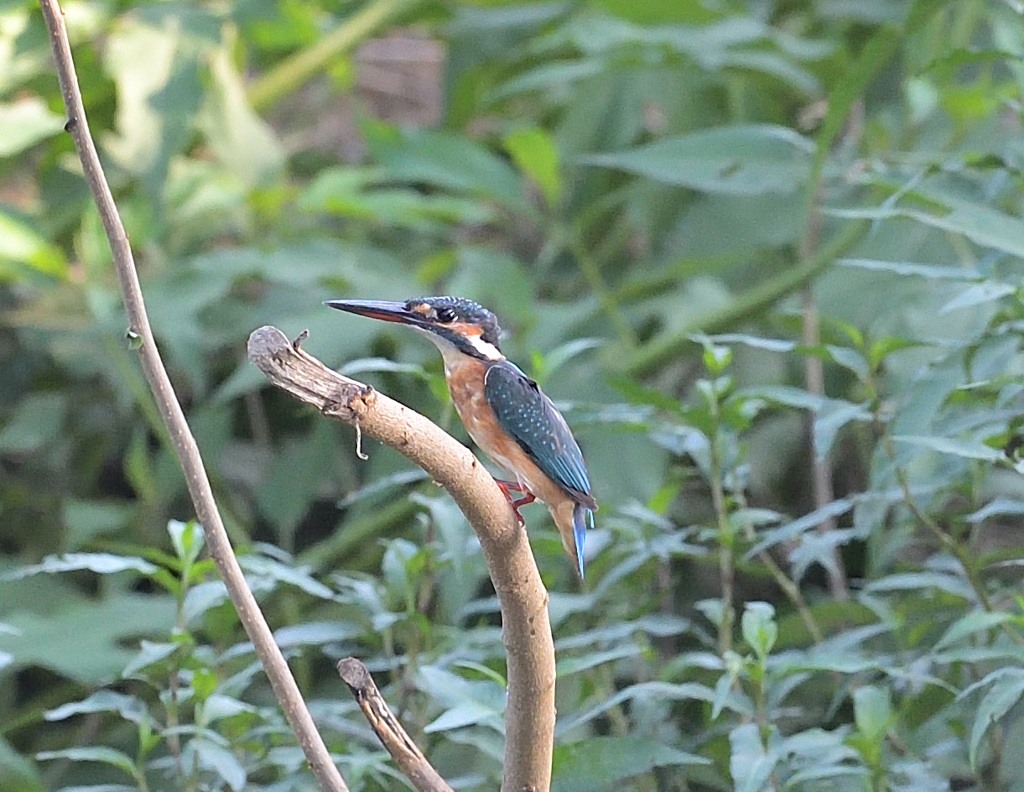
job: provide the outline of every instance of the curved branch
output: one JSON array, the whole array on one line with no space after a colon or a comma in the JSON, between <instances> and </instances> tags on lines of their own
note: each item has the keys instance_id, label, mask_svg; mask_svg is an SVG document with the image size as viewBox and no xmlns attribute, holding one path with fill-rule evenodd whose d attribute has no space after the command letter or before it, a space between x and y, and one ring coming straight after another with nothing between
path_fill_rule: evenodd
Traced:
<instances>
[{"instance_id":1,"label":"curved branch","mask_svg":"<svg viewBox=\"0 0 1024 792\"><path fill-rule=\"evenodd\" d=\"M550 782L555 713L554 702L555 669L553 644L547 608L547 593L541 581L524 529L518 524L506 500L488 472L468 449L426 418L365 385L334 372L298 347L307 334L303 333L293 345L278 328L266 326L255 330L249 338L248 357L275 384L299 399L389 445L421 467L450 493L478 535L501 608L507 663L508 692L503 792L547 792Z\"/></svg>"},{"instance_id":2,"label":"curved branch","mask_svg":"<svg viewBox=\"0 0 1024 792\"><path fill-rule=\"evenodd\" d=\"M71 135L111 248L129 322L129 337L140 342L138 349L141 366L182 467L197 516L204 529L206 544L228 591L235 608L293 731L321 788L329 792L349 792L317 730L296 683L251 592L235 557L215 501L198 447L179 404L157 348L149 322L131 248L105 176L89 129L75 70L62 12L56 0L39 0L55 56L58 77L68 116L66 129Z\"/></svg>"},{"instance_id":3,"label":"curved branch","mask_svg":"<svg viewBox=\"0 0 1024 792\"><path fill-rule=\"evenodd\" d=\"M338 661L337 668L340 676L349 688L361 710L382 743L418 792L454 792L429 763L421 751L392 713L381 695L365 665L357 659L350 657Z\"/></svg>"}]
</instances>

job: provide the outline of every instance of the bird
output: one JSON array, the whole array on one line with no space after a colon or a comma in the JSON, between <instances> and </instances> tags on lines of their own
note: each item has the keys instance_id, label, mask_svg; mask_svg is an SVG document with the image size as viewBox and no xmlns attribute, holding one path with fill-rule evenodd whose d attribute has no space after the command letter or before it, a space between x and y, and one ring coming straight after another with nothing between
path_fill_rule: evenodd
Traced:
<instances>
[{"instance_id":1,"label":"bird","mask_svg":"<svg viewBox=\"0 0 1024 792\"><path fill-rule=\"evenodd\" d=\"M514 478L514 482L496 479L520 523L524 524L519 508L538 499L546 505L581 579L586 571L584 550L587 527L593 528L596 504L583 454L564 417L537 384L503 354L500 348L500 329L496 315L473 300L449 296L408 298L405 302L343 299L324 301L325 306L359 315L409 326L429 338L441 352L447 385L456 411L473 441L492 461ZM513 498L512 490L522 496Z\"/></svg>"}]
</instances>

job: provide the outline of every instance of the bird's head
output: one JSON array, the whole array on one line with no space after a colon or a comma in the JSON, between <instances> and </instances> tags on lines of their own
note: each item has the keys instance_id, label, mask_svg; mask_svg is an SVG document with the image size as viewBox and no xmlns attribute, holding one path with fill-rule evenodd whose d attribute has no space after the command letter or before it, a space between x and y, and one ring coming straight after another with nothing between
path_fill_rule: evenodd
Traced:
<instances>
[{"instance_id":1,"label":"bird's head","mask_svg":"<svg viewBox=\"0 0 1024 792\"><path fill-rule=\"evenodd\" d=\"M446 355L453 351L488 361L504 359L499 344L500 329L495 314L473 301L460 297L439 296L414 298L401 302L362 300L325 300L327 306L352 313L386 321L405 324L426 334Z\"/></svg>"}]
</instances>

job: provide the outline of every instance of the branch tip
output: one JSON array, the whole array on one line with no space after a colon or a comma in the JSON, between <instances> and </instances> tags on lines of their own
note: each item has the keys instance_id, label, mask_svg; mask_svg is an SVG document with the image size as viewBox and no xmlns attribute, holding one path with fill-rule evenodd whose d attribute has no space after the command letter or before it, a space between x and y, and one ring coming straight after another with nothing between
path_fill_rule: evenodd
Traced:
<instances>
[{"instance_id":1,"label":"branch tip","mask_svg":"<svg viewBox=\"0 0 1024 792\"><path fill-rule=\"evenodd\" d=\"M375 684L368 670L362 662L350 656L337 662L338 673L349 689L371 727L387 750L418 792L452 792L450 787L430 764L421 751L390 710Z\"/></svg>"}]
</instances>

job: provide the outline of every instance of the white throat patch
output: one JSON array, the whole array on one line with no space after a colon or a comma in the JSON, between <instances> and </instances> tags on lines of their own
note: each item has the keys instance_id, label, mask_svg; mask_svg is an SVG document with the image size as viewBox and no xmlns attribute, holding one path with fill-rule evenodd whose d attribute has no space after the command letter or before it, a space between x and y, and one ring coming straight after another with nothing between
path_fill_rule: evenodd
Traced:
<instances>
[{"instance_id":1,"label":"white throat patch","mask_svg":"<svg viewBox=\"0 0 1024 792\"><path fill-rule=\"evenodd\" d=\"M458 363L461 357L466 355L451 342L445 338L422 328L413 328L427 337L438 347L445 361L446 368L451 368ZM502 353L492 344L484 340L479 336L467 336L466 341L484 359L491 361L504 359Z\"/></svg>"},{"instance_id":2,"label":"white throat patch","mask_svg":"<svg viewBox=\"0 0 1024 792\"><path fill-rule=\"evenodd\" d=\"M492 344L484 340L481 336L478 335L474 336L468 336L466 339L469 345L473 347L476 352L484 358L492 361L502 359L503 356L497 348Z\"/></svg>"}]
</instances>

